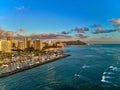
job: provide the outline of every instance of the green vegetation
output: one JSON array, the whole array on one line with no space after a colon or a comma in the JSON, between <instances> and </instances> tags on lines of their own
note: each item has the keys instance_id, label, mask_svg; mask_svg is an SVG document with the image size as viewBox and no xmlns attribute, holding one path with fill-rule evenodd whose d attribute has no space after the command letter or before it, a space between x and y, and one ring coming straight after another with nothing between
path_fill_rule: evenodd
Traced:
<instances>
[{"instance_id":1,"label":"green vegetation","mask_svg":"<svg viewBox=\"0 0 120 90\"><path fill-rule=\"evenodd\" d=\"M66 45L86 45L86 43L79 40L74 40L76 41L66 41L62 43L66 43Z\"/></svg>"},{"instance_id":2,"label":"green vegetation","mask_svg":"<svg viewBox=\"0 0 120 90\"><path fill-rule=\"evenodd\" d=\"M52 48L61 48L61 46L47 46L42 49L44 50Z\"/></svg>"},{"instance_id":3,"label":"green vegetation","mask_svg":"<svg viewBox=\"0 0 120 90\"><path fill-rule=\"evenodd\" d=\"M34 52L35 51L33 47L29 47L31 48L26 48L25 47L24 52Z\"/></svg>"}]
</instances>

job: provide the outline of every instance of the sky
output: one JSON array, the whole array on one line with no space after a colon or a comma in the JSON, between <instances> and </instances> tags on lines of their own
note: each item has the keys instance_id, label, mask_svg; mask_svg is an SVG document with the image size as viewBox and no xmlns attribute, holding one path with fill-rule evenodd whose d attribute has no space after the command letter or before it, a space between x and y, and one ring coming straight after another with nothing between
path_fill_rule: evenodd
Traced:
<instances>
[{"instance_id":1,"label":"sky","mask_svg":"<svg viewBox=\"0 0 120 90\"><path fill-rule=\"evenodd\" d=\"M13 35L13 32L17 36L22 36L23 34L31 36L33 38L44 38L42 39L48 38L53 39L51 38L62 39L79 39L87 42L108 43L120 43L119 36L120 38L120 32L119 28L120 24L120 10L119 12L120 7L119 2L120 4L120 0L0 0L0 35L6 36Z\"/></svg>"}]
</instances>

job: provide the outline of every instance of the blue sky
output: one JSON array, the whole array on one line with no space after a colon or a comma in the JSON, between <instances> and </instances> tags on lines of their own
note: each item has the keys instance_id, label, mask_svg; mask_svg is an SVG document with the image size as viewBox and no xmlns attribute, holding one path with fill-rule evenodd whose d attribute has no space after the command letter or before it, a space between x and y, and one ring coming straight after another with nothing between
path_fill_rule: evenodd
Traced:
<instances>
[{"instance_id":1,"label":"blue sky","mask_svg":"<svg viewBox=\"0 0 120 90\"><path fill-rule=\"evenodd\" d=\"M112 29L113 27L114 22L112 23L108 21L112 19L112 18L119 19L120 17L120 11L119 13L120 5L119 6L120 1L118 0L0 0L0 27L1 27L6 30L10 30L15 31L19 30L21 27L26 33L30 34L31 33L53 33L51 32L61 33L62 31L66 31L66 32L77 27L79 28L84 27L89 27L94 24L101 24L103 29ZM90 36L86 39L87 41L91 40L95 41L94 37L95 38L100 38L104 36L111 36L112 38L110 42L112 42L112 41L120 36L119 34L120 32L105 33L101 33L98 35L91 33L93 29L90 30L90 31L84 34ZM97 39L98 41L103 39ZM115 41L118 42L120 41Z\"/></svg>"}]
</instances>

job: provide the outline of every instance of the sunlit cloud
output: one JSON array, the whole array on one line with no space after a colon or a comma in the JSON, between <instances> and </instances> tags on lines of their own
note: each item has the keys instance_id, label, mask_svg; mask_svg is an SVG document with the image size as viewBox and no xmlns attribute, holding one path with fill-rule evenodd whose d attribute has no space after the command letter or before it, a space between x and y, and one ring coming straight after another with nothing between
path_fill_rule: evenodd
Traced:
<instances>
[{"instance_id":1,"label":"sunlit cloud","mask_svg":"<svg viewBox=\"0 0 120 90\"><path fill-rule=\"evenodd\" d=\"M45 33L39 34L34 33L29 36L30 37L33 39L65 39L72 38L72 36L63 34L51 33L47 34L49 33Z\"/></svg>"},{"instance_id":2,"label":"sunlit cloud","mask_svg":"<svg viewBox=\"0 0 120 90\"><path fill-rule=\"evenodd\" d=\"M5 30L1 27L0 28L0 38L4 37L13 36L14 36L14 32L13 31L9 31Z\"/></svg>"},{"instance_id":3,"label":"sunlit cloud","mask_svg":"<svg viewBox=\"0 0 120 90\"><path fill-rule=\"evenodd\" d=\"M96 34L105 33L111 33L119 31L119 29L110 29L104 30L100 28L98 28L92 33Z\"/></svg>"},{"instance_id":4,"label":"sunlit cloud","mask_svg":"<svg viewBox=\"0 0 120 90\"><path fill-rule=\"evenodd\" d=\"M84 32L89 31L89 28L85 27L81 28L76 28L66 31L61 32L61 34L66 34L79 33L86 33Z\"/></svg>"},{"instance_id":5,"label":"sunlit cloud","mask_svg":"<svg viewBox=\"0 0 120 90\"><path fill-rule=\"evenodd\" d=\"M88 29L90 28L84 27L82 28L75 28L74 31L76 31L78 33L83 33L90 30Z\"/></svg>"},{"instance_id":6,"label":"sunlit cloud","mask_svg":"<svg viewBox=\"0 0 120 90\"><path fill-rule=\"evenodd\" d=\"M113 18L110 20L109 21L114 23L114 26L118 27L119 25L120 27L120 18Z\"/></svg>"}]
</instances>

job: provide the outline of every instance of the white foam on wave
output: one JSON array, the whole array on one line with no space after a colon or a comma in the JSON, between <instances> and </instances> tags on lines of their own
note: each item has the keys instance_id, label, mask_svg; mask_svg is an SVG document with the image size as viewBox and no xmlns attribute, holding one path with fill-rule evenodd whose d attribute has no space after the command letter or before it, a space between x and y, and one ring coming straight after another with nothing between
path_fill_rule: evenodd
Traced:
<instances>
[{"instance_id":1,"label":"white foam on wave","mask_svg":"<svg viewBox=\"0 0 120 90\"><path fill-rule=\"evenodd\" d=\"M117 71L118 68L114 66L112 66L108 67L114 71Z\"/></svg>"},{"instance_id":2,"label":"white foam on wave","mask_svg":"<svg viewBox=\"0 0 120 90\"><path fill-rule=\"evenodd\" d=\"M101 81L101 82L108 83L112 83L109 81L105 79L113 78L114 77L106 76L103 75Z\"/></svg>"},{"instance_id":3,"label":"white foam on wave","mask_svg":"<svg viewBox=\"0 0 120 90\"><path fill-rule=\"evenodd\" d=\"M75 74L73 75L77 78L75 79L81 79L85 81L91 82L93 81L89 78L83 75L79 74Z\"/></svg>"},{"instance_id":4,"label":"white foam on wave","mask_svg":"<svg viewBox=\"0 0 120 90\"><path fill-rule=\"evenodd\" d=\"M55 69L53 68L55 67L52 67L48 68L48 71Z\"/></svg>"},{"instance_id":5,"label":"white foam on wave","mask_svg":"<svg viewBox=\"0 0 120 90\"><path fill-rule=\"evenodd\" d=\"M91 66L85 65L82 66L83 69L88 68Z\"/></svg>"},{"instance_id":6,"label":"white foam on wave","mask_svg":"<svg viewBox=\"0 0 120 90\"><path fill-rule=\"evenodd\" d=\"M102 79L101 82L106 83L112 83L107 80Z\"/></svg>"},{"instance_id":7,"label":"white foam on wave","mask_svg":"<svg viewBox=\"0 0 120 90\"><path fill-rule=\"evenodd\" d=\"M107 74L111 75L109 74L115 74L112 72L103 72L104 75Z\"/></svg>"},{"instance_id":8,"label":"white foam on wave","mask_svg":"<svg viewBox=\"0 0 120 90\"><path fill-rule=\"evenodd\" d=\"M117 69L119 68L115 67L111 70L116 71L117 71Z\"/></svg>"},{"instance_id":9,"label":"white foam on wave","mask_svg":"<svg viewBox=\"0 0 120 90\"><path fill-rule=\"evenodd\" d=\"M74 74L74 76L79 77L81 75L77 74Z\"/></svg>"},{"instance_id":10,"label":"white foam on wave","mask_svg":"<svg viewBox=\"0 0 120 90\"><path fill-rule=\"evenodd\" d=\"M113 78L113 77L108 76L104 76L103 74L102 79Z\"/></svg>"},{"instance_id":11,"label":"white foam on wave","mask_svg":"<svg viewBox=\"0 0 120 90\"><path fill-rule=\"evenodd\" d=\"M114 68L114 66L110 66L109 68Z\"/></svg>"},{"instance_id":12,"label":"white foam on wave","mask_svg":"<svg viewBox=\"0 0 120 90\"><path fill-rule=\"evenodd\" d=\"M117 86L118 83L120 83L116 81L116 74L118 74L120 70L120 68L119 68L115 66L109 66L109 68L108 68L103 72L103 76L102 77L101 82L108 84L114 84L112 85ZM118 80L119 80L119 79L118 78ZM117 83L117 84L116 85L116 83Z\"/></svg>"},{"instance_id":13,"label":"white foam on wave","mask_svg":"<svg viewBox=\"0 0 120 90\"><path fill-rule=\"evenodd\" d=\"M114 71L117 71L119 69L116 67L112 66L108 67Z\"/></svg>"}]
</instances>

